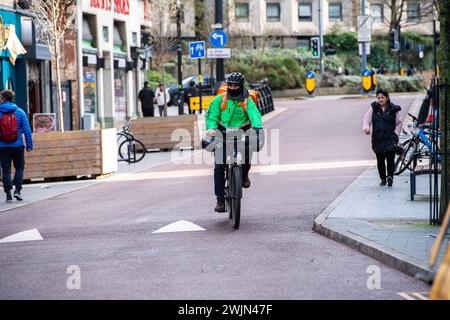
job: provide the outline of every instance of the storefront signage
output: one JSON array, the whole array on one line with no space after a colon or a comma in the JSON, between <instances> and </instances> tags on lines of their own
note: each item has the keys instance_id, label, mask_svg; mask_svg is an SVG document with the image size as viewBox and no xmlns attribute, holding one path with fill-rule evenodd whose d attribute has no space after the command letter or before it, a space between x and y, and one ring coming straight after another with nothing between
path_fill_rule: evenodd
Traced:
<instances>
[{"instance_id":1,"label":"storefront signage","mask_svg":"<svg viewBox=\"0 0 450 320\"><path fill-rule=\"evenodd\" d=\"M54 113L37 113L33 114L33 126L34 132L40 133L56 131L56 114Z\"/></svg>"},{"instance_id":2,"label":"storefront signage","mask_svg":"<svg viewBox=\"0 0 450 320\"><path fill-rule=\"evenodd\" d=\"M113 11L120 14L129 15L130 13L130 7L129 0L90 0L90 5L92 8L101 9L109 11Z\"/></svg>"}]
</instances>

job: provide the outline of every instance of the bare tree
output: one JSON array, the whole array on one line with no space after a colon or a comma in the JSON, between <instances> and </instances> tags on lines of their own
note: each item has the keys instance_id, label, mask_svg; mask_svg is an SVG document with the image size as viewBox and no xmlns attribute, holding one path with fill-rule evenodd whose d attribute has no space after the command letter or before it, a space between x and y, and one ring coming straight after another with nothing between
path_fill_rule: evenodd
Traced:
<instances>
[{"instance_id":1,"label":"bare tree","mask_svg":"<svg viewBox=\"0 0 450 320\"><path fill-rule=\"evenodd\" d=\"M76 0L35 0L31 2L31 11L38 27L39 35L49 46L53 58L55 62L57 93L58 121L58 125L61 132L64 132L64 128L62 104L61 79L60 71L61 45L67 30L73 28L76 12Z\"/></svg>"},{"instance_id":2,"label":"bare tree","mask_svg":"<svg viewBox=\"0 0 450 320\"><path fill-rule=\"evenodd\" d=\"M401 28L419 24L421 23L432 21L436 17L437 9L437 0L419 0L414 3L418 3L420 7L420 16L418 19L414 19L408 20L407 16L408 0L378 0L376 1L371 1L371 4L382 4L384 8L388 8L389 15L384 15L383 19L383 23L388 26L390 30L398 29L399 25ZM354 11L358 16L361 11L361 0L352 0L353 4L354 4L358 10Z\"/></svg>"},{"instance_id":3,"label":"bare tree","mask_svg":"<svg viewBox=\"0 0 450 320\"><path fill-rule=\"evenodd\" d=\"M150 5L149 17L150 25L145 29L150 34L150 38L154 61L156 62L157 70L161 73L162 77L161 81L164 85L165 90L166 89L165 70L164 66L166 61L166 56L169 50L173 48L177 41L176 36L176 31L170 21L170 17L175 13L169 11L177 9L172 3L168 7L167 0L147 0ZM166 98L164 93L165 108L164 106L164 114L167 115L167 103Z\"/></svg>"}]
</instances>

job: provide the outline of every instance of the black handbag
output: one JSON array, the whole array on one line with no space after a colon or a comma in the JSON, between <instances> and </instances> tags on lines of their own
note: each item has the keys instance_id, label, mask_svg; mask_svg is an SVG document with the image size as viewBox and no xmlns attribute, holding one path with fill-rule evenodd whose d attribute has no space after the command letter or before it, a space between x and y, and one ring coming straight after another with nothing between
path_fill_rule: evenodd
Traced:
<instances>
[{"instance_id":1,"label":"black handbag","mask_svg":"<svg viewBox=\"0 0 450 320\"><path fill-rule=\"evenodd\" d=\"M402 155L404 151L404 150L403 146L399 143L397 143L394 147L395 153L398 155Z\"/></svg>"}]
</instances>

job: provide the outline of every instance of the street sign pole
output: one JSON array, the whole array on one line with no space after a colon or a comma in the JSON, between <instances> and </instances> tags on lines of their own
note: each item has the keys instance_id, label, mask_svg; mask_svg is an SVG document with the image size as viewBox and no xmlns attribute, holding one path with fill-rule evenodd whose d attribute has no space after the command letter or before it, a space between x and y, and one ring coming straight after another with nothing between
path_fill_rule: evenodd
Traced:
<instances>
[{"instance_id":1,"label":"street sign pole","mask_svg":"<svg viewBox=\"0 0 450 320\"><path fill-rule=\"evenodd\" d=\"M365 70L366 68L366 42L362 42L362 70ZM365 0L362 0L362 2L361 7L362 5L361 12L362 16L365 16Z\"/></svg>"},{"instance_id":2,"label":"street sign pole","mask_svg":"<svg viewBox=\"0 0 450 320\"><path fill-rule=\"evenodd\" d=\"M182 62L182 52L181 29L181 0L177 0L176 12L177 26L177 39L178 43L177 48L178 72L178 88L179 96L178 107L178 111L179 115L185 114L184 113L184 95L182 83L182 68L181 70Z\"/></svg>"},{"instance_id":3,"label":"street sign pole","mask_svg":"<svg viewBox=\"0 0 450 320\"><path fill-rule=\"evenodd\" d=\"M319 35L320 39L319 44L320 50L320 73L322 77L324 69L323 62L323 31L322 12L322 0L319 0L318 4L319 18Z\"/></svg>"},{"instance_id":4,"label":"street sign pole","mask_svg":"<svg viewBox=\"0 0 450 320\"><path fill-rule=\"evenodd\" d=\"M215 0L215 23L218 24L222 24L223 22L223 0ZM225 81L224 80L224 63L223 59L217 59L216 62L216 76L217 82Z\"/></svg>"},{"instance_id":5,"label":"street sign pole","mask_svg":"<svg viewBox=\"0 0 450 320\"><path fill-rule=\"evenodd\" d=\"M199 113L202 114L202 78L201 63L201 59L198 59L198 74L199 92L199 102L200 104L199 109Z\"/></svg>"}]
</instances>

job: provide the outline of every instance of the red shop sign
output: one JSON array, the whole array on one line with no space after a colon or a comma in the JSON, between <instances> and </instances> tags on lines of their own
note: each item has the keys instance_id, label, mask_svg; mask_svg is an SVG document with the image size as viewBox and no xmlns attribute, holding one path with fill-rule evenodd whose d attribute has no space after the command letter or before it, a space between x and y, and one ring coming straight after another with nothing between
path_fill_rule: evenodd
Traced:
<instances>
[{"instance_id":1,"label":"red shop sign","mask_svg":"<svg viewBox=\"0 0 450 320\"><path fill-rule=\"evenodd\" d=\"M111 12L114 7L114 12L121 14L128 15L130 14L130 7L129 0L90 0L90 6L93 8L99 9L103 9Z\"/></svg>"}]
</instances>

